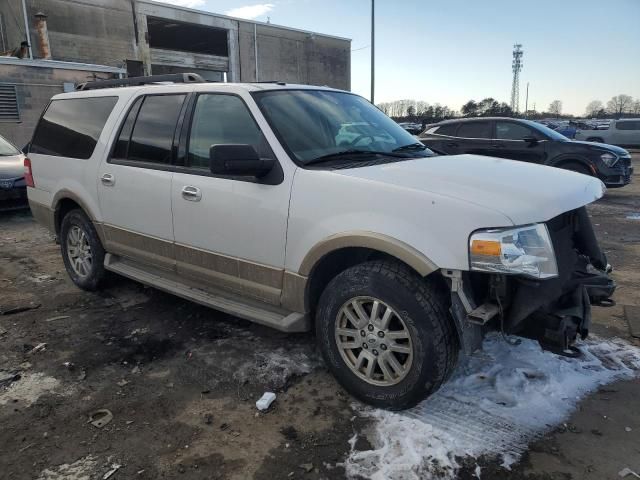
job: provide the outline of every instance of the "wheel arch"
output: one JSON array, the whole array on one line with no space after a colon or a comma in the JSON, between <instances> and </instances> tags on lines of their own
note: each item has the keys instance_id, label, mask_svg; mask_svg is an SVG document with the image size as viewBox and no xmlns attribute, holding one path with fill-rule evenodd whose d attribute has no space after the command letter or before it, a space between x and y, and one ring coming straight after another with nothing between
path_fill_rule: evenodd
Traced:
<instances>
[{"instance_id":1,"label":"wheel arch","mask_svg":"<svg viewBox=\"0 0 640 480\"><path fill-rule=\"evenodd\" d=\"M597 176L597 173L592 163L587 159L575 154L571 154L569 155L565 155L554 159L550 162L547 165L559 168L564 168L570 164L577 164L583 166L590 172L592 176Z\"/></svg>"},{"instance_id":2,"label":"wheel arch","mask_svg":"<svg viewBox=\"0 0 640 480\"><path fill-rule=\"evenodd\" d=\"M76 194L68 190L60 190L54 197L53 201L54 209L54 224L56 237L60 235L60 229L64 216L70 211L78 208L82 210L92 222L96 225L96 218L92 211L82 199ZM102 232L100 228L96 228L100 237L100 240L104 242L102 236Z\"/></svg>"},{"instance_id":3,"label":"wheel arch","mask_svg":"<svg viewBox=\"0 0 640 480\"><path fill-rule=\"evenodd\" d=\"M329 282L338 274L351 267L369 260L380 259L387 259L399 262L407 266L421 277L425 277L438 270L438 266L426 256L406 243L385 235L371 232L350 232L332 236L319 243L311 249L302 262L298 274L306 278L304 293L304 303L305 311L310 312L312 316L320 296Z\"/></svg>"}]
</instances>

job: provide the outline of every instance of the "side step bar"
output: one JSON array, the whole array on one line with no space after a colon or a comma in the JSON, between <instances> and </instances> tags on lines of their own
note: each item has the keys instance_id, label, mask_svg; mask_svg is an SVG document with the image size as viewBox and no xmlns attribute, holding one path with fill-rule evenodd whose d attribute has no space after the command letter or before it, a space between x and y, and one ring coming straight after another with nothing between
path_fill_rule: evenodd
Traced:
<instances>
[{"instance_id":1,"label":"side step bar","mask_svg":"<svg viewBox=\"0 0 640 480\"><path fill-rule=\"evenodd\" d=\"M228 295L216 294L186 285L175 278L166 278L175 275L170 273L162 275L156 274L151 271L132 262L107 253L104 262L104 267L108 270L133 280L205 306L263 325L285 332L304 332L310 330L310 321L308 315L296 312L290 313L281 313L263 307L257 302L249 300L247 302L235 299Z\"/></svg>"}]
</instances>

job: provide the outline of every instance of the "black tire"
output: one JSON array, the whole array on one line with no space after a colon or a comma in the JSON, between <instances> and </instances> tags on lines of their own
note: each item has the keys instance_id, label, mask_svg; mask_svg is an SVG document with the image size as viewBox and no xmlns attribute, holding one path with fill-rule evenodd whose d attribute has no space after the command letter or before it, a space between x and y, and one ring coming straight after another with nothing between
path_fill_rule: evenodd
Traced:
<instances>
[{"instance_id":1,"label":"black tire","mask_svg":"<svg viewBox=\"0 0 640 480\"><path fill-rule=\"evenodd\" d=\"M74 283L83 290L93 291L98 290L107 275L104 266L105 251L100 240L96 230L91 221L83 211L79 209L75 209L68 212L65 216L62 221L60 232L60 243L63 260L68 274ZM90 267L86 275L80 275L73 267L68 248L68 237L73 227L77 227L85 234L89 246L92 258Z\"/></svg>"},{"instance_id":2,"label":"black tire","mask_svg":"<svg viewBox=\"0 0 640 480\"><path fill-rule=\"evenodd\" d=\"M374 406L395 410L405 409L413 406L438 389L449 377L457 362L459 346L453 322L448 311L448 294L439 278L423 279L403 264L387 261L371 261L350 268L336 276L328 285L321 296L317 308L315 321L317 340L325 360L330 370L344 388L355 397ZM344 360L337 345L335 330L339 311L349 300L357 297L375 297L390 306L398 315L407 327L413 346L413 360L404 378L394 385L374 385L359 377Z\"/></svg>"},{"instance_id":3,"label":"black tire","mask_svg":"<svg viewBox=\"0 0 640 480\"><path fill-rule=\"evenodd\" d=\"M579 173L590 176L592 176L592 173L587 166L580 163L574 162L571 162L561 165L561 168L569 170L574 172Z\"/></svg>"},{"instance_id":4,"label":"black tire","mask_svg":"<svg viewBox=\"0 0 640 480\"><path fill-rule=\"evenodd\" d=\"M605 143L603 139L599 137L590 137L586 139L586 141L591 142Z\"/></svg>"}]
</instances>

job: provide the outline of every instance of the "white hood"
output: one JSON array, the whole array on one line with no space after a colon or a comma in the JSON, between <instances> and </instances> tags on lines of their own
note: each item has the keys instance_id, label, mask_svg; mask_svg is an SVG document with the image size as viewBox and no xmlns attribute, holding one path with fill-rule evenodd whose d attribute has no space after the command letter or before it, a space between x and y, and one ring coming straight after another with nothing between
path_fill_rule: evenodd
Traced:
<instances>
[{"instance_id":1,"label":"white hood","mask_svg":"<svg viewBox=\"0 0 640 480\"><path fill-rule=\"evenodd\" d=\"M585 205L601 198L606 189L599 179L557 168L523 162L476 155L465 154L424 158L393 163L334 171L339 174L385 183L414 190L422 190L472 203L502 213L516 225L546 221L562 213Z\"/></svg>"}]
</instances>

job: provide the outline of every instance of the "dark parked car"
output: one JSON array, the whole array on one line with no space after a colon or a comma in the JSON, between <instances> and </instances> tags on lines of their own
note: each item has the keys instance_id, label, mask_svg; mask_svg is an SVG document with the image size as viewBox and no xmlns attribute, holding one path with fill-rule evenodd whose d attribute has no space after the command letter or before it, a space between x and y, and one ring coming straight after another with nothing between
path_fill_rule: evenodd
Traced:
<instances>
[{"instance_id":1,"label":"dark parked car","mask_svg":"<svg viewBox=\"0 0 640 480\"><path fill-rule=\"evenodd\" d=\"M470 153L542 164L574 171L599 178L609 187L621 187L631 182L633 171L629 152L622 148L598 143L574 141L539 123L527 120L507 118L474 118L444 121L431 126L421 135L420 140L427 146L438 153L449 154L461 154Z\"/></svg>"},{"instance_id":2,"label":"dark parked car","mask_svg":"<svg viewBox=\"0 0 640 480\"><path fill-rule=\"evenodd\" d=\"M26 208L28 205L27 201L26 186L24 178L24 156L20 150L1 136L0 137L0 211L12 210L18 208Z\"/></svg>"}]
</instances>

